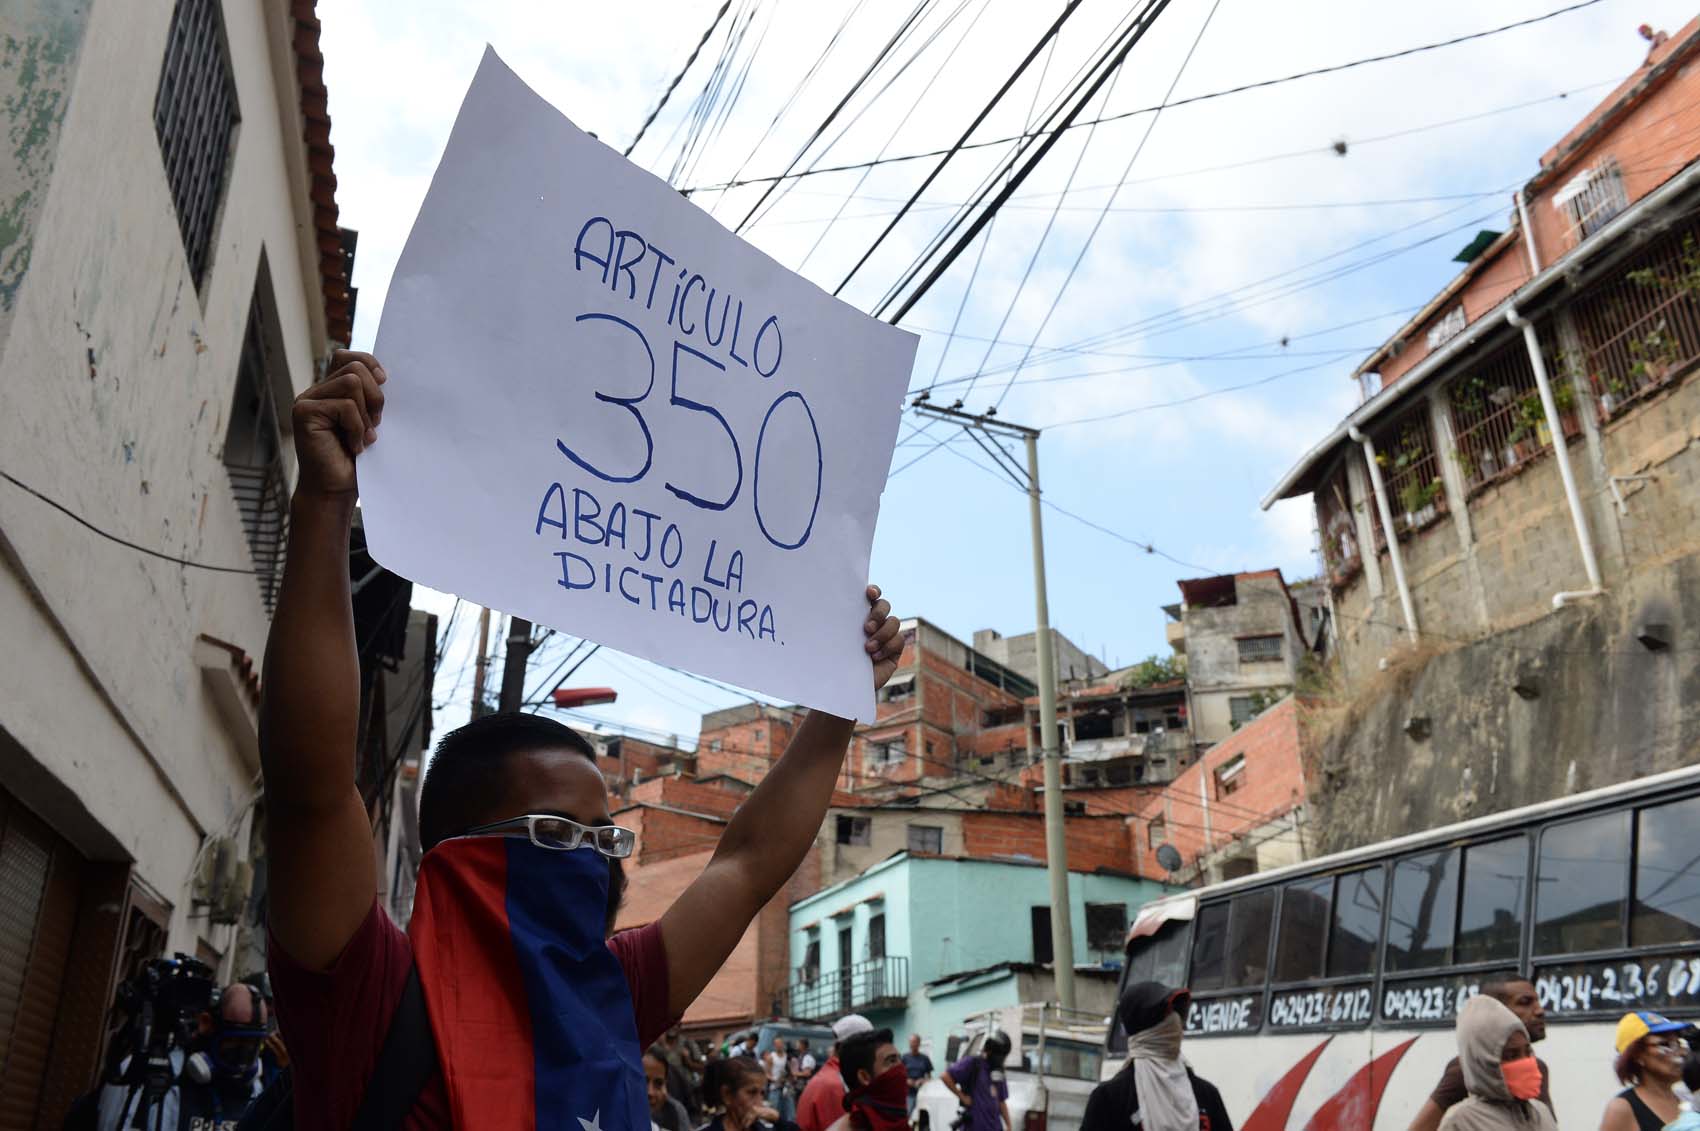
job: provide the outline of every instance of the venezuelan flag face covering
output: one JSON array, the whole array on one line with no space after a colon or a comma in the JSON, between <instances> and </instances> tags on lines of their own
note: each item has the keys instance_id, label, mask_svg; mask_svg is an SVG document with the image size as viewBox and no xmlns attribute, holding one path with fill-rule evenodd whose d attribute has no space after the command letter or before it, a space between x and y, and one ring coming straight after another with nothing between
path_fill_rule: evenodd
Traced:
<instances>
[{"instance_id":1,"label":"venezuelan flag face covering","mask_svg":"<svg viewBox=\"0 0 1700 1131\"><path fill-rule=\"evenodd\" d=\"M433 847L422 859L409 931L455 1124L460 1131L648 1131L650 1120L632 1002L624 971L604 941L609 873L606 859L588 846L566 852L541 848L522 837L453 838Z\"/></svg>"}]
</instances>

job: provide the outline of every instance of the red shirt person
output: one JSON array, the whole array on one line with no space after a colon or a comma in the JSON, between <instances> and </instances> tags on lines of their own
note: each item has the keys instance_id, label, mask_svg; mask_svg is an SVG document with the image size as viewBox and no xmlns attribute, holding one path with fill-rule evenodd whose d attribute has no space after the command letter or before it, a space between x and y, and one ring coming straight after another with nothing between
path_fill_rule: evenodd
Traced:
<instances>
[{"instance_id":1,"label":"red shirt person","mask_svg":"<svg viewBox=\"0 0 1700 1131\"><path fill-rule=\"evenodd\" d=\"M813 1075L798 1101L796 1121L801 1131L824 1131L844 1115L843 1102L846 1090L838 1054L839 1045L851 1037L872 1031L873 1025L860 1014L849 1014L837 1021L833 1028L836 1043L831 1056Z\"/></svg>"},{"instance_id":2,"label":"red shirt person","mask_svg":"<svg viewBox=\"0 0 1700 1131\"><path fill-rule=\"evenodd\" d=\"M378 439L388 375L371 355L338 350L329 377L297 398L291 419L300 477L292 499L287 563L265 658L260 734L265 785L271 968L280 1027L292 1055L298 1127L346 1128L357 1111L411 967L418 962L442 1069L425 1087L403 1126L418 1131L455 1126L454 1076L480 1048L471 1031L457 1032L460 1017L476 1022L480 1001L452 1001L457 948L441 940L490 909L455 902L463 887L440 881L431 900L433 937L424 952L389 919L376 897L370 819L355 782L361 684L348 567L358 456ZM731 820L709 865L657 922L607 940L612 962L577 946L574 958L613 977L584 1000L619 1000L632 1016L607 1019L641 1049L688 1008L735 947L748 925L791 876L819 830L851 736L852 722L811 711L780 760ZM523 859L553 850L606 906L570 905L577 927L611 925L624 883L618 859L631 841L613 830L606 787L588 743L570 729L533 716L488 716L443 739L421 792L422 897L446 860ZM876 687L889 679L903 647L888 605L871 586L866 649ZM485 1079L506 1066L479 1062L471 1073ZM433 981L427 961L451 964ZM641 1068L630 1085L642 1097Z\"/></svg>"}]
</instances>

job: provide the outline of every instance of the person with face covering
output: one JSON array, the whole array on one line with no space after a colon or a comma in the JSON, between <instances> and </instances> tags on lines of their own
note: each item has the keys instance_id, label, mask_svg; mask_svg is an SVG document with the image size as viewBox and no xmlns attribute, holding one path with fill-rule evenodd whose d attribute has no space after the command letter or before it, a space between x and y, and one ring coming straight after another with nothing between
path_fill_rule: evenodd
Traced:
<instances>
[{"instance_id":1,"label":"person with face covering","mask_svg":"<svg viewBox=\"0 0 1700 1131\"><path fill-rule=\"evenodd\" d=\"M907 1072L888 1028L855 1035L841 1044L839 1051L840 1067L847 1088L843 1103L846 1114L830 1126L829 1131L908 1131Z\"/></svg>"},{"instance_id":2,"label":"person with face covering","mask_svg":"<svg viewBox=\"0 0 1700 1131\"><path fill-rule=\"evenodd\" d=\"M408 1086L404 1131L501 1131L535 1124L614 1131L649 1131L642 1051L684 1014L812 847L842 769L854 723L813 711L801 719L787 748L726 826L711 861L670 907L645 926L613 933L634 833L613 823L607 786L589 741L556 721L522 711L485 715L444 737L424 774L419 801L420 865L412 918L404 934L377 897L370 812L355 777L362 758L362 668L350 582L351 534L362 454L382 439L385 398L423 397L367 353L338 350L325 377L295 399L290 430L299 474L290 501L286 559L264 663L258 737L266 800L268 960L280 1027L291 1053L295 1125L325 1129L349 1128L367 1095L386 1096L370 1086L397 1012L405 1007L404 1045L436 1064L420 1074L387 1073L385 1083ZM871 587L860 649L875 688L888 681L902 652L899 623ZM466 396L491 375L468 371Z\"/></svg>"},{"instance_id":3,"label":"person with face covering","mask_svg":"<svg viewBox=\"0 0 1700 1131\"><path fill-rule=\"evenodd\" d=\"M1466 1099L1448 1109L1440 1124L1441 1131L1558 1131L1553 1112L1538 1099L1542 1089L1542 1075L1523 1022L1510 1009L1492 996L1478 995L1469 999L1460 1011L1456 1031L1459 1060L1468 1094Z\"/></svg>"},{"instance_id":4,"label":"person with face covering","mask_svg":"<svg viewBox=\"0 0 1700 1131\"><path fill-rule=\"evenodd\" d=\"M1600 1131L1657 1131L1678 1120L1684 1112L1675 1088L1682 1083L1689 1050L1681 1035L1687 1026L1648 1011L1636 1011L1625 1015L1618 1024L1616 1036L1617 1059L1614 1066L1618 1079L1628 1087L1607 1103Z\"/></svg>"},{"instance_id":5,"label":"person with face covering","mask_svg":"<svg viewBox=\"0 0 1700 1131\"><path fill-rule=\"evenodd\" d=\"M1190 1001L1190 993L1151 981L1128 986L1118 1004L1117 1015L1128 1038L1128 1059L1124 1068L1113 1078L1099 1085L1089 1098L1080 1131L1126 1131L1131 1127L1144 1131L1233 1131L1233 1125L1216 1086L1194 1074L1181 1056L1183 1018Z\"/></svg>"}]
</instances>

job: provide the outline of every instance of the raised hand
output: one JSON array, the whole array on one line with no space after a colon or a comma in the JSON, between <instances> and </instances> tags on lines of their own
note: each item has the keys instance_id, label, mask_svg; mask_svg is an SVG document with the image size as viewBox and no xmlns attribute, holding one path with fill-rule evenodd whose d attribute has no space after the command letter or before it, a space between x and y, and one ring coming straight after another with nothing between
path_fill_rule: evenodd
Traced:
<instances>
[{"instance_id":1,"label":"raised hand","mask_svg":"<svg viewBox=\"0 0 1700 1131\"><path fill-rule=\"evenodd\" d=\"M879 586L869 585L865 595L871 607L869 617L864 625L865 647L872 663L875 690L885 685L897 668L903 649L900 621L891 615L890 603L882 598Z\"/></svg>"},{"instance_id":2,"label":"raised hand","mask_svg":"<svg viewBox=\"0 0 1700 1131\"><path fill-rule=\"evenodd\" d=\"M355 458L376 440L384 403L383 385L388 379L382 365L370 354L339 349L332 355L330 376L303 392L294 402L292 413L294 442L299 466L299 490L322 495L352 494L357 490Z\"/></svg>"}]
</instances>

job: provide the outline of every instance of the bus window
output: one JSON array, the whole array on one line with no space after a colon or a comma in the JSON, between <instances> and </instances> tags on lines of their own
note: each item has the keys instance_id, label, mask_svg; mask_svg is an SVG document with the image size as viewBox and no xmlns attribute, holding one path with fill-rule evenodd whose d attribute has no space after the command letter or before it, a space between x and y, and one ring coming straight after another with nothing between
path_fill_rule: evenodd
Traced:
<instances>
[{"instance_id":1,"label":"bus window","mask_svg":"<svg viewBox=\"0 0 1700 1131\"><path fill-rule=\"evenodd\" d=\"M1187 929L1189 925L1185 920L1172 920L1164 923L1152 936L1134 940L1128 951L1128 973L1125 981L1128 986L1148 981L1155 981L1171 987L1186 985Z\"/></svg>"},{"instance_id":2,"label":"bus window","mask_svg":"<svg viewBox=\"0 0 1700 1131\"><path fill-rule=\"evenodd\" d=\"M1527 890L1528 854L1527 837L1519 836L1469 846L1464 851L1463 886L1455 959L1459 964L1517 960L1520 954L1524 894Z\"/></svg>"},{"instance_id":3,"label":"bus window","mask_svg":"<svg viewBox=\"0 0 1700 1131\"><path fill-rule=\"evenodd\" d=\"M1540 955L1565 954L1623 947L1623 914L1628 892L1631 813L1628 809L1547 827L1541 832L1536 895L1535 954Z\"/></svg>"},{"instance_id":4,"label":"bus window","mask_svg":"<svg viewBox=\"0 0 1700 1131\"><path fill-rule=\"evenodd\" d=\"M1275 893L1272 888L1233 896L1229 901L1201 908L1196 921L1190 987L1196 993L1262 984L1267 973L1268 948L1273 919Z\"/></svg>"},{"instance_id":5,"label":"bus window","mask_svg":"<svg viewBox=\"0 0 1700 1131\"><path fill-rule=\"evenodd\" d=\"M1190 988L1195 992L1205 992L1225 988L1227 984L1225 954L1230 906L1225 902L1200 908L1197 916L1192 954Z\"/></svg>"},{"instance_id":6,"label":"bus window","mask_svg":"<svg viewBox=\"0 0 1700 1131\"><path fill-rule=\"evenodd\" d=\"M1380 934L1384 873L1380 865L1337 877L1326 966L1329 977L1367 975L1373 970Z\"/></svg>"},{"instance_id":7,"label":"bus window","mask_svg":"<svg viewBox=\"0 0 1700 1131\"><path fill-rule=\"evenodd\" d=\"M1322 878L1289 884L1283 890L1278 929L1274 981L1280 983L1307 981L1322 976L1332 888L1332 879Z\"/></svg>"},{"instance_id":8,"label":"bus window","mask_svg":"<svg viewBox=\"0 0 1700 1131\"><path fill-rule=\"evenodd\" d=\"M1453 849L1404 858L1394 865L1388 920L1385 964L1389 970L1417 970L1446 965L1451 962L1458 880L1459 853Z\"/></svg>"},{"instance_id":9,"label":"bus window","mask_svg":"<svg viewBox=\"0 0 1700 1131\"><path fill-rule=\"evenodd\" d=\"M1696 830L1700 830L1700 796L1640 811L1636 839L1635 895L1630 942L1636 946L1682 943L1700 939L1700 871L1697 867Z\"/></svg>"},{"instance_id":10,"label":"bus window","mask_svg":"<svg viewBox=\"0 0 1700 1131\"><path fill-rule=\"evenodd\" d=\"M1261 986L1268 973L1269 945L1274 916L1275 889L1265 889L1236 896L1231 900L1232 913L1229 930L1227 952L1227 986L1232 987Z\"/></svg>"}]
</instances>

